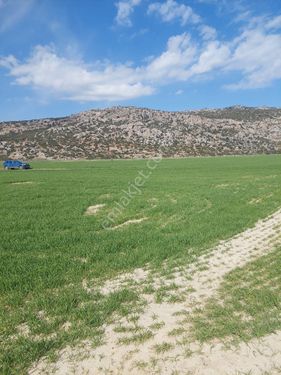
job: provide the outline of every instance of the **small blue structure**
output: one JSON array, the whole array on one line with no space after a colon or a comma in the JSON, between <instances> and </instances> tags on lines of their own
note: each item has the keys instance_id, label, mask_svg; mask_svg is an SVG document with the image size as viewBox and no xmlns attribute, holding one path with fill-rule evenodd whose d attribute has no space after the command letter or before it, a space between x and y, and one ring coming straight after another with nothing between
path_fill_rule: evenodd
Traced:
<instances>
[{"instance_id":1,"label":"small blue structure","mask_svg":"<svg viewBox=\"0 0 281 375\"><path fill-rule=\"evenodd\" d=\"M7 160L3 162L4 169L8 170L19 169L31 169L30 165L27 163L17 160Z\"/></svg>"}]
</instances>

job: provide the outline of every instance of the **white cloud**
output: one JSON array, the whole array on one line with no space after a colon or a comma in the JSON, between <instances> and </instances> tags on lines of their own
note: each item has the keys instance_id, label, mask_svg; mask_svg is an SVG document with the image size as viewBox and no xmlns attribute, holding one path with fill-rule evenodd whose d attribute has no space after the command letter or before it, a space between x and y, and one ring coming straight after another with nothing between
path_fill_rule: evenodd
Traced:
<instances>
[{"instance_id":1,"label":"white cloud","mask_svg":"<svg viewBox=\"0 0 281 375\"><path fill-rule=\"evenodd\" d=\"M10 74L18 85L29 86L47 91L58 97L72 100L83 101L114 100L123 100L151 94L153 90L150 86L146 85L139 81L134 69L125 65L118 65L106 64L95 69L87 66L83 62L71 60L58 56L52 47L37 46L34 50L30 58L24 63L20 63L12 56L0 60L0 65L10 68Z\"/></svg>"},{"instance_id":2,"label":"white cloud","mask_svg":"<svg viewBox=\"0 0 281 375\"><path fill-rule=\"evenodd\" d=\"M267 22L265 26L267 30L268 29L277 29L281 28L281 15L280 15L278 16L277 16Z\"/></svg>"},{"instance_id":3,"label":"white cloud","mask_svg":"<svg viewBox=\"0 0 281 375\"><path fill-rule=\"evenodd\" d=\"M193 11L191 7L183 4L179 4L176 0L166 0L164 3L156 2L149 5L148 10L148 14L154 13L159 15L164 22L168 22L179 19L184 27L188 22L193 23L197 23L200 21L200 17Z\"/></svg>"},{"instance_id":4,"label":"white cloud","mask_svg":"<svg viewBox=\"0 0 281 375\"><path fill-rule=\"evenodd\" d=\"M210 41L205 47L202 51L197 61L191 68L192 76L200 74L204 74L220 67L224 67L225 63L230 57L231 52L229 46L218 41Z\"/></svg>"},{"instance_id":5,"label":"white cloud","mask_svg":"<svg viewBox=\"0 0 281 375\"><path fill-rule=\"evenodd\" d=\"M240 71L244 77L240 82L226 86L233 89L258 88L270 85L274 80L281 79L281 34L266 34L264 30L257 28L259 29L247 30L241 35L230 59L225 65L225 69L229 71Z\"/></svg>"},{"instance_id":6,"label":"white cloud","mask_svg":"<svg viewBox=\"0 0 281 375\"><path fill-rule=\"evenodd\" d=\"M13 68L14 65L15 67L17 63L17 59L12 55L10 55L3 58L0 58L0 67L3 67L9 69Z\"/></svg>"},{"instance_id":7,"label":"white cloud","mask_svg":"<svg viewBox=\"0 0 281 375\"><path fill-rule=\"evenodd\" d=\"M176 95L181 95L185 92L184 91L180 89L176 91L175 94Z\"/></svg>"},{"instance_id":8,"label":"white cloud","mask_svg":"<svg viewBox=\"0 0 281 375\"><path fill-rule=\"evenodd\" d=\"M153 81L157 81L158 83L167 82L170 80L186 80L190 75L188 68L195 58L196 48L192 42L190 37L187 33L183 33L183 34L175 36L169 38L166 51L159 56L155 58L147 65L146 70L146 76L149 80Z\"/></svg>"},{"instance_id":9,"label":"white cloud","mask_svg":"<svg viewBox=\"0 0 281 375\"><path fill-rule=\"evenodd\" d=\"M141 2L141 0L123 0L116 3L117 10L116 21L118 25L125 26L132 26L131 18L130 18L133 12L135 7L139 5Z\"/></svg>"},{"instance_id":10,"label":"white cloud","mask_svg":"<svg viewBox=\"0 0 281 375\"><path fill-rule=\"evenodd\" d=\"M166 0L164 3L156 2L149 5L148 10L148 14L154 13L160 16L163 22L169 22L178 19L181 23L182 27L188 23L195 24L200 35L204 40L212 40L217 37L217 33L216 29L207 25L203 24L200 16L195 13L191 7L184 4L181 4L174 0Z\"/></svg>"},{"instance_id":11,"label":"white cloud","mask_svg":"<svg viewBox=\"0 0 281 375\"><path fill-rule=\"evenodd\" d=\"M204 40L208 40L215 39L217 37L217 33L216 29L207 25L201 25L199 29L200 34Z\"/></svg>"}]
</instances>

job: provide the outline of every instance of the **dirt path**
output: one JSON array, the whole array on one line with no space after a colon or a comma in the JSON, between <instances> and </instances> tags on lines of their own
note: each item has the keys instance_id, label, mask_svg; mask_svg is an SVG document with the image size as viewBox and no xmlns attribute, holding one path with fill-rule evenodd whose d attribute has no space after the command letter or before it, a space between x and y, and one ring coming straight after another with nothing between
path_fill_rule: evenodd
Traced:
<instances>
[{"instance_id":1,"label":"dirt path","mask_svg":"<svg viewBox=\"0 0 281 375\"><path fill-rule=\"evenodd\" d=\"M262 374L266 371L275 372L279 365L281 369L281 332L264 337L261 341L254 340L247 345L243 343L236 349L224 350L221 343L215 342L201 346L196 342L192 342L189 331L188 315L193 311L195 307L202 306L208 298L214 295L225 275L236 268L244 265L248 262L271 251L277 243L281 243L281 209L268 218L260 221L252 228L226 241L222 242L211 251L200 258L196 264L184 269L174 269L172 277L168 278L150 274L149 270L138 269L134 272L109 281L101 289L103 293L122 287L134 278L135 283L132 287L142 294L147 303L143 311L134 323L129 319L123 319L105 328L105 344L93 350L86 342L82 354L87 353L86 359L81 359L78 350L65 349L61 353L59 361L53 366L47 366L43 360L29 373L34 374L42 374L44 369L48 368L47 373L64 374L123 374L192 374L241 374L251 370L251 374ZM147 279L154 288L165 288L170 290L170 300L157 303L151 294L144 294ZM172 298L178 296L182 297L180 303ZM78 355L76 360L72 360L75 355Z\"/></svg>"}]
</instances>

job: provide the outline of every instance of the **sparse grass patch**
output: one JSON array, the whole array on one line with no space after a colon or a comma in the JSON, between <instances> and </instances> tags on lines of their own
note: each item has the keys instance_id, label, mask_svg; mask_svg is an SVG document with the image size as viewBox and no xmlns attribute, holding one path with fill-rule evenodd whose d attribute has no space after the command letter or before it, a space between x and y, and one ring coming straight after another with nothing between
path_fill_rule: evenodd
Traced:
<instances>
[{"instance_id":1,"label":"sparse grass patch","mask_svg":"<svg viewBox=\"0 0 281 375\"><path fill-rule=\"evenodd\" d=\"M155 345L154 348L156 353L159 354L169 351L173 348L173 344L167 342L163 342L165 343Z\"/></svg>"},{"instance_id":2,"label":"sparse grass patch","mask_svg":"<svg viewBox=\"0 0 281 375\"><path fill-rule=\"evenodd\" d=\"M100 328L103 323L110 320L113 314L119 314L124 317L137 304L138 298L134 292L124 289L106 296L98 295L86 296L82 289L72 287L59 290L51 291L44 296L44 299L35 300L31 299L25 303L25 309L20 309L17 315L10 315L8 304L0 313L0 319L5 329L1 331L1 336L5 343L5 350L0 352L0 367L3 374L15 374L24 373L27 364L36 359L40 350L46 350L50 354L67 342L73 345L77 344L81 339L92 338L92 342L98 344L101 340L103 332ZM49 304L54 304L52 311L48 314L49 319L45 320L31 313L33 311L42 311L42 307L48 311L51 311ZM68 315L69 326L67 330L61 328L66 324L65 316ZM80 304L87 299L91 299L92 304ZM26 329L19 329L20 326L27 327Z\"/></svg>"},{"instance_id":3,"label":"sparse grass patch","mask_svg":"<svg viewBox=\"0 0 281 375\"><path fill-rule=\"evenodd\" d=\"M177 327L179 328L175 328L168 333L169 336L179 336L185 333L185 329L182 327Z\"/></svg>"},{"instance_id":4,"label":"sparse grass patch","mask_svg":"<svg viewBox=\"0 0 281 375\"><path fill-rule=\"evenodd\" d=\"M130 326L125 326L119 325L115 327L114 330L117 333L127 333L136 332L142 329L140 328L142 327L136 326L138 325Z\"/></svg>"},{"instance_id":5,"label":"sparse grass patch","mask_svg":"<svg viewBox=\"0 0 281 375\"><path fill-rule=\"evenodd\" d=\"M194 326L194 334L196 338L201 341L206 341L215 338L224 338L248 341L254 337L261 337L265 335L281 329L281 247L272 252L250 263L244 267L232 271L226 278L219 291L218 297L212 299L200 310L194 315L192 319Z\"/></svg>"},{"instance_id":6,"label":"sparse grass patch","mask_svg":"<svg viewBox=\"0 0 281 375\"><path fill-rule=\"evenodd\" d=\"M199 266L197 270L202 272L203 271L209 270L208 269L208 265L207 264L203 264Z\"/></svg>"},{"instance_id":7,"label":"sparse grass patch","mask_svg":"<svg viewBox=\"0 0 281 375\"><path fill-rule=\"evenodd\" d=\"M181 294L171 294L167 297L166 301L169 303L176 303L183 302L185 299L185 297L183 293L179 293Z\"/></svg>"},{"instance_id":8,"label":"sparse grass patch","mask_svg":"<svg viewBox=\"0 0 281 375\"><path fill-rule=\"evenodd\" d=\"M138 370L142 370L148 367L149 364L147 362L143 361L137 361L135 362L135 366Z\"/></svg>"},{"instance_id":9,"label":"sparse grass patch","mask_svg":"<svg viewBox=\"0 0 281 375\"><path fill-rule=\"evenodd\" d=\"M179 286L174 283L167 285L163 285L157 289L156 288L155 297L155 301L158 303L160 303L164 301L176 302L180 300L181 300L179 295L176 295L173 293L179 289Z\"/></svg>"},{"instance_id":10,"label":"sparse grass patch","mask_svg":"<svg viewBox=\"0 0 281 375\"><path fill-rule=\"evenodd\" d=\"M162 328L164 325L165 327L165 323L163 322L156 322L152 324L148 327L152 330L158 330Z\"/></svg>"},{"instance_id":11,"label":"sparse grass patch","mask_svg":"<svg viewBox=\"0 0 281 375\"><path fill-rule=\"evenodd\" d=\"M126 344L126 345L134 343L135 344L140 344L148 340L154 336L153 332L149 330L143 330L138 333L122 338L119 339L119 343L122 344Z\"/></svg>"},{"instance_id":12,"label":"sparse grass patch","mask_svg":"<svg viewBox=\"0 0 281 375\"><path fill-rule=\"evenodd\" d=\"M146 285L143 289L143 293L146 294L152 294L156 291L155 287L151 284Z\"/></svg>"}]
</instances>

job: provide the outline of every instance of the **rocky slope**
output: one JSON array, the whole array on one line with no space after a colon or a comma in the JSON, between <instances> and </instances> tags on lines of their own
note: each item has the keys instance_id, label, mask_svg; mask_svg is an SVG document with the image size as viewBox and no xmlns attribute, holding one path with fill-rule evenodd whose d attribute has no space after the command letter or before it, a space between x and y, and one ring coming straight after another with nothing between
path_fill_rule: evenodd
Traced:
<instances>
[{"instance_id":1,"label":"rocky slope","mask_svg":"<svg viewBox=\"0 0 281 375\"><path fill-rule=\"evenodd\" d=\"M11 158L30 159L34 158L67 159L122 158L138 158L155 156L161 152L164 156L177 157L184 156L271 153L281 153L281 109L273 108L252 108L236 106L223 109L179 112L167 112L142 108L126 107L117 107L101 110L92 110L67 117L25 121L4 122L0 123L0 158Z\"/></svg>"}]
</instances>

